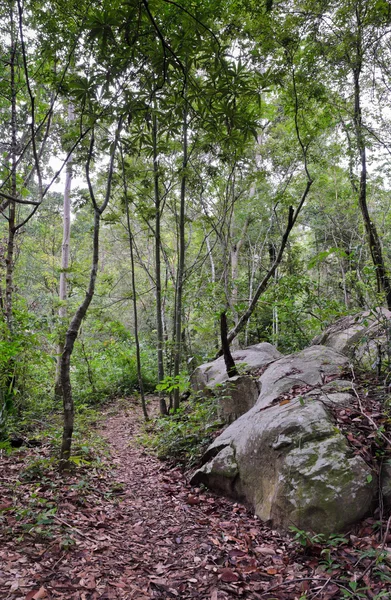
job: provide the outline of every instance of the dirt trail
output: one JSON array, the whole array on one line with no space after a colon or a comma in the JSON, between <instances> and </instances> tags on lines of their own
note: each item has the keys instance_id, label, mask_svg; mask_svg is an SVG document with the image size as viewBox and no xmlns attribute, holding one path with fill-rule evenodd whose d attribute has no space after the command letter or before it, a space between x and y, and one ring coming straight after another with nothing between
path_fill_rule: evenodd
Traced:
<instances>
[{"instance_id":1,"label":"dirt trail","mask_svg":"<svg viewBox=\"0 0 391 600\"><path fill-rule=\"evenodd\" d=\"M283 580L279 569L285 570L290 541L267 529L242 506L198 489L191 489L180 469L171 468L145 452L135 439L142 423L142 414L137 402L130 400L108 408L102 422L101 433L109 444L110 452L105 469L78 468L74 475L63 478L50 463L50 447L23 449L8 456L4 453L0 455L2 492L0 503L0 600L84 600L137 599L224 600L228 598L279 598L261 593Z\"/></svg>"},{"instance_id":2,"label":"dirt trail","mask_svg":"<svg viewBox=\"0 0 391 600\"><path fill-rule=\"evenodd\" d=\"M373 521L366 523L342 545L332 550L328 561L333 564L331 572L319 544L313 542L303 553L303 548L288 537L271 530L243 506L200 489L192 489L179 469L170 467L146 453L135 439L143 421L138 403L129 399L108 408L102 421L101 432L108 442L110 450L105 469L80 468L65 480L50 464L50 446L0 456L2 493L0 501L0 600L169 600L222 600L240 598L252 600L298 600L302 598L325 600L342 598L344 589L349 592L348 582L362 576L360 597L372 598L391 597L375 595L391 588L391 584L370 576L376 560L369 557L368 551L380 545L373 535ZM26 469L33 459L42 469ZM50 470L42 470L46 459ZM386 576L385 564L380 566Z\"/></svg>"},{"instance_id":3,"label":"dirt trail","mask_svg":"<svg viewBox=\"0 0 391 600\"><path fill-rule=\"evenodd\" d=\"M117 569L125 588L121 598L167 598L220 600L237 597L260 598L255 588L265 589L265 579L269 584L277 572L273 567L271 573L264 572L263 583L259 585L258 563L249 554L249 548L258 548L260 557L271 565L270 556L274 555L282 565L285 552L284 540L274 532L260 527L260 521L249 514L245 508L237 504L198 490L192 490L179 469L171 469L156 459L146 454L135 441L135 436L139 430L141 415L137 409L109 417L102 434L110 440L117 481L123 483L125 493L120 505L120 521L116 524L118 556ZM253 578L247 586L235 568L239 564ZM275 542L284 546L275 552ZM273 545L267 547L267 537Z\"/></svg>"}]
</instances>

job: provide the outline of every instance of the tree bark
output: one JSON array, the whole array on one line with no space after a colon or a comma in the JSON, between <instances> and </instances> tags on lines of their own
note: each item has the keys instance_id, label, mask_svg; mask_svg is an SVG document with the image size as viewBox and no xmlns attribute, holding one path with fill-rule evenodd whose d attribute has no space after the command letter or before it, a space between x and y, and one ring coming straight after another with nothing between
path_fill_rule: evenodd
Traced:
<instances>
[{"instance_id":1,"label":"tree bark","mask_svg":"<svg viewBox=\"0 0 391 600\"><path fill-rule=\"evenodd\" d=\"M360 157L360 183L358 193L358 200L364 223L372 259L375 269L378 287L378 292L383 291L386 301L388 309L391 310L391 282L388 271L385 265L382 249L376 226L370 216L367 201L367 180L366 147L363 131L361 104L361 93L360 84L361 62L353 69L354 87L354 120L356 140ZM360 22L358 22L358 33L359 39L357 43L359 49L361 45ZM361 60L361 55L358 48L357 53Z\"/></svg>"},{"instance_id":2,"label":"tree bark","mask_svg":"<svg viewBox=\"0 0 391 600\"><path fill-rule=\"evenodd\" d=\"M63 238L62 243L61 266L59 293L60 306L58 312L61 325L66 317L67 313L66 300L67 302L67 271L69 267L70 245L71 204L70 199L71 187L73 174L72 163L72 154L67 159L63 205ZM55 392L55 396L61 398L61 380L60 357L64 350L64 343L60 340L58 344L57 353L58 355L56 373ZM70 102L68 106L68 121L70 125L74 120L74 113L73 106Z\"/></svg>"},{"instance_id":3,"label":"tree bark","mask_svg":"<svg viewBox=\"0 0 391 600\"><path fill-rule=\"evenodd\" d=\"M178 377L180 373L182 338L182 307L185 261L185 211L186 189L187 177L186 172L188 161L188 134L187 109L184 107L183 116L183 156L180 198L179 229L179 241L178 264L176 282L175 324L174 367L174 378ZM178 409L180 396L179 388L177 387L174 391L173 407L174 411Z\"/></svg>"},{"instance_id":4,"label":"tree bark","mask_svg":"<svg viewBox=\"0 0 391 600\"><path fill-rule=\"evenodd\" d=\"M10 67L11 114L11 165L11 187L10 194L13 198L17 198L17 118L16 107L17 93L15 77L15 68L17 45L15 26L12 7L10 11L11 21L11 40ZM5 284L5 317L8 328L11 334L13 327L13 281L15 240L16 226L16 203L12 200L9 205L8 222L8 234L6 256L5 261L6 265Z\"/></svg>"},{"instance_id":5,"label":"tree bark","mask_svg":"<svg viewBox=\"0 0 391 600\"><path fill-rule=\"evenodd\" d=\"M229 343L227 337L228 331L226 313L227 312L223 311L220 317L221 339L222 350L226 367L227 374L229 378L237 376L239 374L230 350Z\"/></svg>"},{"instance_id":6,"label":"tree bark","mask_svg":"<svg viewBox=\"0 0 391 600\"><path fill-rule=\"evenodd\" d=\"M67 466L70 457L73 431L74 425L74 405L70 375L71 358L76 340L82 321L86 314L94 294L99 261L99 239L100 221L101 213L95 207L94 214L93 245L93 253L89 284L83 301L73 317L66 333L64 348L60 360L61 389L63 400L64 415L63 432L61 450L61 463L63 468Z\"/></svg>"},{"instance_id":7,"label":"tree bark","mask_svg":"<svg viewBox=\"0 0 391 600\"><path fill-rule=\"evenodd\" d=\"M133 237L130 224L129 204L127 200L126 203L127 222L129 239L129 244L131 263L131 273L132 291L133 301L134 323L134 330L136 349L137 372L142 408L145 420L148 421L149 418L146 406L145 396L142 376L142 372L140 348L138 324L138 316L137 301L135 275L135 267L133 245Z\"/></svg>"},{"instance_id":8,"label":"tree bark","mask_svg":"<svg viewBox=\"0 0 391 600\"><path fill-rule=\"evenodd\" d=\"M155 274L156 296L156 312L157 334L158 379L159 384L164 378L164 354L163 356L164 340L162 310L162 296L161 273L161 203L159 187L159 170L157 144L158 126L156 114L154 112L153 119L152 135L153 141L153 161L154 183L155 215ZM160 391L160 415L167 415L167 405L163 393Z\"/></svg>"},{"instance_id":9,"label":"tree bark","mask_svg":"<svg viewBox=\"0 0 391 600\"><path fill-rule=\"evenodd\" d=\"M148 412L147 412L142 374L142 370L140 348L138 320L137 295L135 276L134 245L134 240L131 227L127 183L125 174L123 157L121 151L123 180L125 196L127 226L128 234L130 258L131 262L131 280L133 305L134 321L134 330L136 349L137 374L141 400L142 408L145 420L149 420Z\"/></svg>"},{"instance_id":10,"label":"tree bark","mask_svg":"<svg viewBox=\"0 0 391 600\"><path fill-rule=\"evenodd\" d=\"M117 129L108 172L105 197L100 207L97 203L90 178L90 167L94 146L94 135L92 134L89 152L86 165L86 176L91 199L94 210L93 243L92 260L89 283L84 299L76 311L66 332L64 348L60 361L61 386L62 392L64 412L63 432L60 456L61 460L60 466L63 470L68 466L70 457L74 424L74 405L70 375L71 359L75 343L82 321L86 315L94 294L99 262L99 244L100 222L101 217L108 204L111 193L115 155L122 123L121 118Z\"/></svg>"}]
</instances>

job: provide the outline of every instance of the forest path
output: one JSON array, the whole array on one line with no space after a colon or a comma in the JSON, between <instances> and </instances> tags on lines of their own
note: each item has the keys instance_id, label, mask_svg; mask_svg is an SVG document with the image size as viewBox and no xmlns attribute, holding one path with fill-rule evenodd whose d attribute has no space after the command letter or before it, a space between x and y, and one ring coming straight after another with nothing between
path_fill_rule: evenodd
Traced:
<instances>
[{"instance_id":1,"label":"forest path","mask_svg":"<svg viewBox=\"0 0 391 600\"><path fill-rule=\"evenodd\" d=\"M112 415L106 420L102 433L110 444L116 481L122 485L124 493L121 500L115 527L115 541L110 550L110 562L117 578L106 598L135 598L139 599L164 598L222 600L228 598L266 598L261 594L274 582L279 569L275 567L276 563L285 568L284 559L291 542L267 528L241 505L189 486L184 475L179 469L170 467L145 452L136 439L141 427L143 413L134 403L131 408ZM260 576L260 564L264 565Z\"/></svg>"},{"instance_id":2,"label":"forest path","mask_svg":"<svg viewBox=\"0 0 391 600\"><path fill-rule=\"evenodd\" d=\"M23 448L9 455L0 450L0 600L225 600L238 598L252 600L336 600L342 598L391 598L391 572L386 558L380 561L375 549L384 546L383 538L374 532L375 519L368 519L338 545L324 546L306 537L306 551L290 538L268 528L243 506L200 489L190 487L184 474L146 453L137 440L143 421L139 403L132 399L125 399L107 407L100 422L100 433L107 441L109 451L104 466L81 465L65 477L59 473L52 459L53 448L49 442L37 448ZM360 595L356 596L349 584L354 584L360 578Z\"/></svg>"},{"instance_id":3,"label":"forest path","mask_svg":"<svg viewBox=\"0 0 391 600\"><path fill-rule=\"evenodd\" d=\"M266 527L243 506L200 489L192 489L180 469L171 467L145 452L136 439L144 421L139 401L127 398L105 408L99 424L99 433L107 440L108 452L103 465L96 465L80 434L75 437L73 460L80 465L64 477L53 458L53 446L49 438L39 447L23 447L9 454L0 449L0 600L169 600L226 600L232 598L293 600L297 595L292 590L302 584L303 567L294 560L299 556L297 544ZM297 569L301 570L299 582L285 583L294 578ZM157 403L152 400L149 409L156 411Z\"/></svg>"}]
</instances>

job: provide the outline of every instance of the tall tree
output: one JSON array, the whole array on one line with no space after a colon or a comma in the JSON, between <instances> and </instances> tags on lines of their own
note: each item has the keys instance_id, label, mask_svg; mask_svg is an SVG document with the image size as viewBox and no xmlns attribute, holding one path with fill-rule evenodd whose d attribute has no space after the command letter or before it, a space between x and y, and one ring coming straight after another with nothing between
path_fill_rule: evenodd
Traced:
<instances>
[{"instance_id":1,"label":"tall tree","mask_svg":"<svg viewBox=\"0 0 391 600\"><path fill-rule=\"evenodd\" d=\"M91 178L91 166L95 145L95 138L94 129L92 133L85 168L88 187L94 215L92 261L88 286L83 300L77 309L70 323L66 333L64 348L60 361L61 389L63 399L64 415L64 421L61 454L62 465L66 467L70 458L74 421L74 405L70 373L71 365L71 358L76 340L83 320L86 315L94 295L99 262L99 243L101 218L111 198L115 159L123 118L119 118L114 139L111 147L110 158L103 197L103 201L99 205Z\"/></svg>"},{"instance_id":2,"label":"tall tree","mask_svg":"<svg viewBox=\"0 0 391 600\"><path fill-rule=\"evenodd\" d=\"M67 281L69 264L70 250L71 207L71 187L73 174L72 161L72 155L69 155L67 159L63 203L63 235L61 257L61 268L59 290L59 299L60 303L59 312L60 323L63 323L67 314L67 308L66 304L68 295L67 290ZM55 396L61 398L61 386L60 357L64 350L63 343L61 339L58 345L58 352L55 387ZM71 126L75 118L74 111L72 103L68 103L68 122Z\"/></svg>"}]
</instances>

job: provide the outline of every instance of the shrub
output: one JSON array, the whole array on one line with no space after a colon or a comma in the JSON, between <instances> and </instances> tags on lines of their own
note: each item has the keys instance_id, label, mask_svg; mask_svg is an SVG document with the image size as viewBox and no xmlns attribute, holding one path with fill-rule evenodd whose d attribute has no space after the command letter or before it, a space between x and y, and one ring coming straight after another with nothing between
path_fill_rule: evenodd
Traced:
<instances>
[{"instance_id":1,"label":"shrub","mask_svg":"<svg viewBox=\"0 0 391 600\"><path fill-rule=\"evenodd\" d=\"M185 402L181 403L179 410L168 416L157 418L152 425L150 423L146 425L144 434L140 437L140 441L160 458L181 464L187 467L193 467L198 463L204 451L211 441L217 430L221 428L222 424L217 415L216 399L209 397L192 396Z\"/></svg>"}]
</instances>

